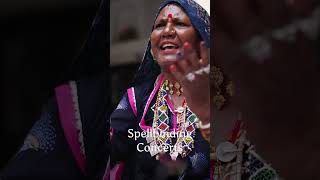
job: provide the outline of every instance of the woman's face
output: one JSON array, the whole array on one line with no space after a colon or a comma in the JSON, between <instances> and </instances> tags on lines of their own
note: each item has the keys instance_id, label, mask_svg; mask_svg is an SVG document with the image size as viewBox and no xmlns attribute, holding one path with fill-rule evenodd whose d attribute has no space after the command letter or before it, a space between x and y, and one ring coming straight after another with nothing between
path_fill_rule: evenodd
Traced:
<instances>
[{"instance_id":1,"label":"woman's face","mask_svg":"<svg viewBox=\"0 0 320 180\"><path fill-rule=\"evenodd\" d=\"M195 28L193 26L189 18L185 12L178 6L174 4L169 4L161 10L155 22L153 30L151 34L151 49L154 57L162 69L167 69L168 66L175 63L178 59L177 54L182 52L184 43L188 42L199 54L200 43L200 39Z\"/></svg>"}]
</instances>

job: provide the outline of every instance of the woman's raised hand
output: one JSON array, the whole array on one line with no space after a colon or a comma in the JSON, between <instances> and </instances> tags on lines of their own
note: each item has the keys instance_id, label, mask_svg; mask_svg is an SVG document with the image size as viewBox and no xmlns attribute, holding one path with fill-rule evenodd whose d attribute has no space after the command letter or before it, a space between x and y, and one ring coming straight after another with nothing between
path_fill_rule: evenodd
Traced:
<instances>
[{"instance_id":1,"label":"woman's raised hand","mask_svg":"<svg viewBox=\"0 0 320 180\"><path fill-rule=\"evenodd\" d=\"M210 72L209 63L209 51L210 49L206 47L204 42L202 40L199 44L199 48L195 47L192 47L190 43L186 42L183 47L183 52L179 61L169 67L169 70L172 74L181 84L183 88L183 93L186 98L188 105L192 111L196 114L203 123L207 123L209 120L210 99L209 76L209 70ZM199 52L197 52L197 48Z\"/></svg>"}]
</instances>

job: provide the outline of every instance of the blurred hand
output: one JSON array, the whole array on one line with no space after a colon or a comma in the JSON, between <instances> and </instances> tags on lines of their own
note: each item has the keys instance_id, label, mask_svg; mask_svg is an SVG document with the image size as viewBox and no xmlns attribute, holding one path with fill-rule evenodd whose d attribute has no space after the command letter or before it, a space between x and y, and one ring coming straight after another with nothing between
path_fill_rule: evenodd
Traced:
<instances>
[{"instance_id":1,"label":"blurred hand","mask_svg":"<svg viewBox=\"0 0 320 180\"><path fill-rule=\"evenodd\" d=\"M200 53L196 52L196 47L191 47L190 43L184 44L184 49L182 57L174 66L176 66L176 71L172 71L172 75L180 82L184 90L183 93L190 108L198 117L204 123L208 123L209 119L209 110L210 106L209 72L205 72L205 69L209 67L209 49L205 47L205 43L202 41L199 45ZM188 76L195 76L192 77L188 79ZM198 53L200 55L200 59L199 57ZM201 73L196 73L198 71Z\"/></svg>"},{"instance_id":2,"label":"blurred hand","mask_svg":"<svg viewBox=\"0 0 320 180\"><path fill-rule=\"evenodd\" d=\"M243 111L250 139L256 146L259 153L275 167L284 178L291 179L310 179L316 172L316 163L320 159L315 157L316 151L319 151L319 139L315 129L320 128L318 107L320 103L319 88L319 73L316 68L317 64L315 43L301 30L294 34L294 41L283 41L267 37L271 47L270 55L262 61L252 58L243 48L244 44L257 35L267 34L288 24L293 23L295 19L308 17L319 2L314 0L258 0L254 2L247 0L215 0L215 26L213 38L214 42L214 63L220 66L222 70L234 83L240 97L235 100L230 99L230 103L240 104L239 110ZM213 119L217 121L225 121L225 119ZM301 167L296 164L306 163ZM312 158L307 160L305 154Z\"/></svg>"}]
</instances>

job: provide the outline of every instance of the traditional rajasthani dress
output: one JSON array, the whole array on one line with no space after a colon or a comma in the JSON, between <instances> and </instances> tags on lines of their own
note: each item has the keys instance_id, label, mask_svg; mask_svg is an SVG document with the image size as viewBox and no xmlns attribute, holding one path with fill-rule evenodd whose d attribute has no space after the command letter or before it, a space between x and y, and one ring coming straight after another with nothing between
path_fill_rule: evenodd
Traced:
<instances>
[{"instance_id":1,"label":"traditional rajasthani dress","mask_svg":"<svg viewBox=\"0 0 320 180\"><path fill-rule=\"evenodd\" d=\"M110 120L112 132L111 139L111 164L110 179L135 179L139 180L148 179L163 179L169 176L167 171L172 171L167 165L173 162L182 164L181 169L177 170L177 174L176 179L210 179L209 166L210 168L210 149L209 142L202 137L197 125L198 119L185 102L180 109L174 109L171 101L168 95L167 84L158 65L153 59L150 50L150 42L149 42L141 65L136 75L132 86L123 97L117 108L112 114ZM168 4L175 4L181 7L186 13L200 36L205 43L207 47L210 47L210 22L208 12L193 0L166 0L160 7L159 11ZM132 132L139 134L144 133L155 133L155 136L139 137L135 139L130 137ZM142 149L145 147L160 147L151 150L147 149ZM180 132L175 136L170 136L170 134L175 132ZM175 149L168 149L170 147L179 147ZM168 147L166 151L164 147Z\"/></svg>"},{"instance_id":2,"label":"traditional rajasthani dress","mask_svg":"<svg viewBox=\"0 0 320 180\"><path fill-rule=\"evenodd\" d=\"M175 171L175 179L236 179L269 180L278 178L276 172L259 156L255 152L253 147L246 138L242 121L238 122L228 142L223 143L217 147L210 158L210 145L202 136L198 128L198 119L185 101L179 109L174 109L167 90L168 85L161 73L160 68L152 58L149 42L141 65L135 77L134 82L124 95L118 106L111 115L109 125L110 91L108 73L99 73L89 75L87 71L90 66L100 67L107 58L105 53L106 39L106 1L103 1L101 11L95 20L93 28L86 43L72 74L84 74L88 78L78 77L57 87L54 94L45 104L39 119L33 126L20 150L0 173L0 179L24 178L33 179L126 179L130 180L159 179L166 179L169 175L168 171ZM188 15L193 25L208 48L210 48L210 22L208 13L193 0L166 0L160 7L159 11L168 4L173 3L179 5ZM149 137L140 134L152 132L156 134ZM138 133L141 135L135 139L132 133ZM171 162L175 162L180 165L170 166ZM158 147L154 150L144 148L146 147ZM234 152L228 155L225 154L226 150ZM172 146L177 148L167 148Z\"/></svg>"},{"instance_id":3,"label":"traditional rajasthani dress","mask_svg":"<svg viewBox=\"0 0 320 180\"><path fill-rule=\"evenodd\" d=\"M182 112L176 112L172 106L163 82L163 77L161 74L156 82L154 88L150 90L144 85L128 89L126 94L121 101L116 109L111 116L111 124L113 131L111 141L112 145L111 150L111 157L112 167L116 169L111 176L115 178L128 179L151 179L160 176L159 172L166 167L162 164L170 161L180 161L184 163L186 167L181 173L180 179L188 178L209 179L209 169L210 159L209 155L210 149L209 143L201 135L197 127L197 117L186 105ZM151 137L151 139L140 137L136 139L128 137L128 132L131 128L133 132L148 132L148 130L156 130L160 136ZM156 147L161 145L168 146L180 146L181 150L168 150L166 154L160 154L158 150L142 151L145 146ZM168 133L174 131L183 133L184 134L169 137ZM157 112L157 118L154 117ZM184 116L181 118L178 116Z\"/></svg>"}]
</instances>

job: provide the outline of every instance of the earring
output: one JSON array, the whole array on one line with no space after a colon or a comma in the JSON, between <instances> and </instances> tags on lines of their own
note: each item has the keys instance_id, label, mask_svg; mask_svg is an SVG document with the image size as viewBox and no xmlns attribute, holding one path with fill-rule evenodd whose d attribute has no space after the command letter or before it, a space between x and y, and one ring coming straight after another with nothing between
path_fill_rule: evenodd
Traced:
<instances>
[{"instance_id":1,"label":"earring","mask_svg":"<svg viewBox=\"0 0 320 180\"><path fill-rule=\"evenodd\" d=\"M176 93L179 97L182 93L182 92L180 88L181 88L181 85L177 82L175 82L174 86L176 90Z\"/></svg>"},{"instance_id":2,"label":"earring","mask_svg":"<svg viewBox=\"0 0 320 180\"><path fill-rule=\"evenodd\" d=\"M226 86L226 92L229 96L233 97L231 96L234 96L235 92L235 86L233 82L231 80Z\"/></svg>"},{"instance_id":3,"label":"earring","mask_svg":"<svg viewBox=\"0 0 320 180\"><path fill-rule=\"evenodd\" d=\"M167 80L166 79L164 83L165 87L165 90L168 91L169 91L169 86L168 88L169 81Z\"/></svg>"},{"instance_id":4,"label":"earring","mask_svg":"<svg viewBox=\"0 0 320 180\"><path fill-rule=\"evenodd\" d=\"M169 86L169 91L170 95L173 95L174 91L173 90L173 85L170 81Z\"/></svg>"},{"instance_id":5,"label":"earring","mask_svg":"<svg viewBox=\"0 0 320 180\"><path fill-rule=\"evenodd\" d=\"M222 85L223 81L224 80L223 75L219 68L218 68L215 66L213 66L212 77L214 84L214 86L216 93L213 98L214 105L216 106L218 110L220 110L224 104L226 100L223 95L222 95L220 86Z\"/></svg>"},{"instance_id":6,"label":"earring","mask_svg":"<svg viewBox=\"0 0 320 180\"><path fill-rule=\"evenodd\" d=\"M155 59L152 51L151 49L150 51L150 55L151 53L152 59L156 62L157 62L156 57Z\"/></svg>"},{"instance_id":7,"label":"earring","mask_svg":"<svg viewBox=\"0 0 320 180\"><path fill-rule=\"evenodd\" d=\"M213 66L211 73L211 79L213 80L213 84L216 92L213 98L214 105L216 106L218 110L221 110L223 106L224 106L226 102L226 97L225 99L223 88L221 87L224 83L225 79L222 72L219 67ZM234 96L235 92L235 89L234 84L231 80L230 82L228 82L224 90L227 95L231 97Z\"/></svg>"}]
</instances>

